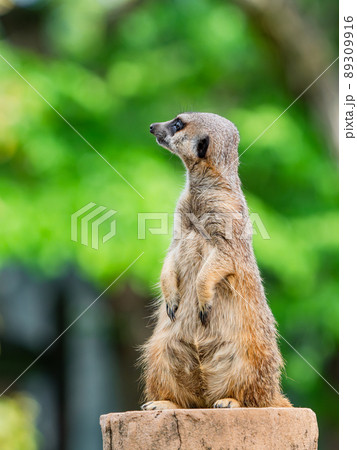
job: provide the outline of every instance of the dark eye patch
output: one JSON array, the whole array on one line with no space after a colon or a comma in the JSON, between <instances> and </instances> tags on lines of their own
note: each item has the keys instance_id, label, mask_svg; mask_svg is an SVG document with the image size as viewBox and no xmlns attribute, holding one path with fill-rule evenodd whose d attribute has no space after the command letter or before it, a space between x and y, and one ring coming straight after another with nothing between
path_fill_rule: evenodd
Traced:
<instances>
[{"instance_id":1,"label":"dark eye patch","mask_svg":"<svg viewBox=\"0 0 357 450\"><path fill-rule=\"evenodd\" d=\"M182 121L181 119L177 118L171 122L170 127L172 134L172 135L181 130L185 127L185 125Z\"/></svg>"}]
</instances>

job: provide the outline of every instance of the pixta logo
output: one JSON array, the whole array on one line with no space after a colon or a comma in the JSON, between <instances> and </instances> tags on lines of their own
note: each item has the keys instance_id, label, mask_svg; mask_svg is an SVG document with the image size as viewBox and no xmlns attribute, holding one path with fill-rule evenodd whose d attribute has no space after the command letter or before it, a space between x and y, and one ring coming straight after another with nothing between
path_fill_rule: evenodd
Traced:
<instances>
[{"instance_id":1,"label":"pixta logo","mask_svg":"<svg viewBox=\"0 0 357 450\"><path fill-rule=\"evenodd\" d=\"M99 229L101 225L109 221L109 219L117 213L117 211L111 209L106 212L107 208L103 206L97 206L95 203L91 202L71 215L71 240L77 242L79 241L79 235L81 245L89 246L93 249L99 250ZM110 223L110 231L102 237L102 242L103 244L113 237L116 232L116 221L114 218ZM89 239L91 235L91 240L90 244L88 243Z\"/></svg>"}]
</instances>

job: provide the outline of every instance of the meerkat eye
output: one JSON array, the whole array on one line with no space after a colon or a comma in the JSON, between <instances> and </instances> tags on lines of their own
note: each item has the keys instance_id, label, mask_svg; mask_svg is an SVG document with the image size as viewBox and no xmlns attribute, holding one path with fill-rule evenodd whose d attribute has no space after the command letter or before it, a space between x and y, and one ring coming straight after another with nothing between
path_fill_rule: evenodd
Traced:
<instances>
[{"instance_id":1,"label":"meerkat eye","mask_svg":"<svg viewBox=\"0 0 357 450\"><path fill-rule=\"evenodd\" d=\"M178 131L182 130L184 127L184 125L180 118L178 118L174 120L171 126L172 130L174 134Z\"/></svg>"}]
</instances>

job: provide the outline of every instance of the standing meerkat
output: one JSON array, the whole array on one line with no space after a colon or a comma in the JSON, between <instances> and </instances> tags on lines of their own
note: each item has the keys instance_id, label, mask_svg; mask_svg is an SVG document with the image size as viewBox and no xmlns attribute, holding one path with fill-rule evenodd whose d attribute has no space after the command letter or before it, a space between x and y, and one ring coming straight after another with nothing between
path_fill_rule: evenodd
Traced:
<instances>
[{"instance_id":1,"label":"standing meerkat","mask_svg":"<svg viewBox=\"0 0 357 450\"><path fill-rule=\"evenodd\" d=\"M174 236L163 266L161 277L162 298L157 311L157 321L153 334L144 346L141 360L144 369L145 393L147 401L141 408L146 410L182 408L287 407L292 405L281 392L280 380L283 363L278 346L275 321L267 302L252 246L252 227L237 171L239 134L233 123L217 115L208 113L185 113L168 122L151 124L150 131L156 137L158 144L180 157L187 169L187 182L176 208Z\"/></svg>"}]
</instances>

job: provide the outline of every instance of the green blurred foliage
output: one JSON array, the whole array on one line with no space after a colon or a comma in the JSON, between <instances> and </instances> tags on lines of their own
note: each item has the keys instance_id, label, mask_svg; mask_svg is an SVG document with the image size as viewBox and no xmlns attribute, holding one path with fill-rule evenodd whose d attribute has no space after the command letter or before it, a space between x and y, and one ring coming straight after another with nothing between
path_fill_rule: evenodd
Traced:
<instances>
[{"instance_id":1,"label":"green blurred foliage","mask_svg":"<svg viewBox=\"0 0 357 450\"><path fill-rule=\"evenodd\" d=\"M113 24L109 20L117 2L59 0L37 5L43 16L43 33L49 55L18 49L5 40L1 41L1 52L19 72L141 194L143 199L6 64L0 61L0 117L1 265L13 260L27 265L32 270L45 276L57 274L69 264L77 264L90 279L104 287L121 273L141 252L145 252L119 282L129 281L135 288L152 295L171 236L147 234L146 240L137 240L137 213L142 212L172 212L185 181L183 164L155 143L148 131L150 122L167 120L184 110L216 112L232 120L241 132L240 153L294 100L283 78L279 57L238 8L228 2L202 1L145 2ZM256 255L264 278L268 297L282 335L311 363L315 371L282 340L281 345L286 364L284 387L296 405L313 407L324 424L337 426L337 394L316 374L316 370L336 384L338 337L338 191L337 167L324 134L313 119L302 98L242 155L239 171L251 211L259 214L271 238L267 241L257 234L254 239ZM70 240L70 216L90 201L117 210L117 235L96 251Z\"/></svg>"},{"instance_id":2,"label":"green blurred foliage","mask_svg":"<svg viewBox=\"0 0 357 450\"><path fill-rule=\"evenodd\" d=\"M37 404L27 396L18 394L15 398L4 397L0 399L0 449L23 450L34 450L38 448L38 436L34 424L37 413Z\"/></svg>"}]
</instances>

